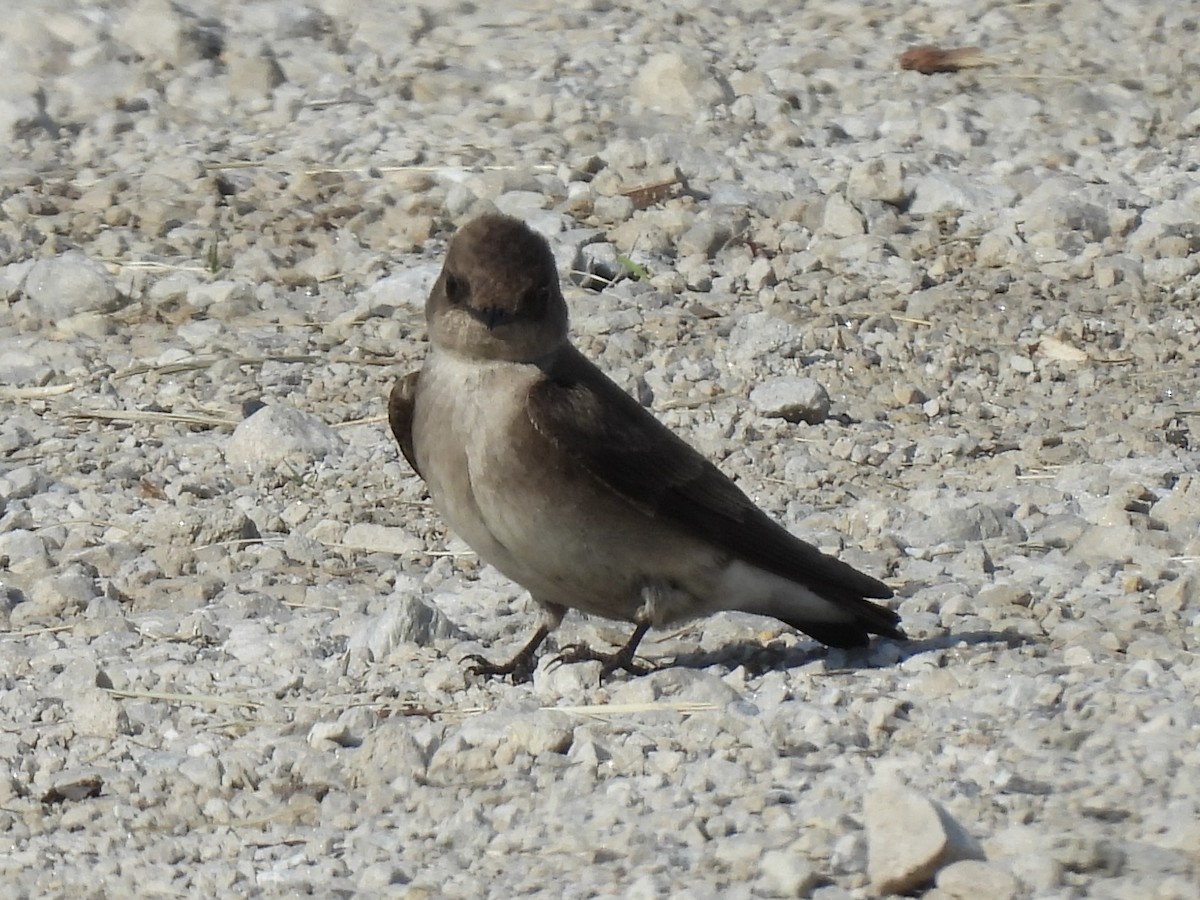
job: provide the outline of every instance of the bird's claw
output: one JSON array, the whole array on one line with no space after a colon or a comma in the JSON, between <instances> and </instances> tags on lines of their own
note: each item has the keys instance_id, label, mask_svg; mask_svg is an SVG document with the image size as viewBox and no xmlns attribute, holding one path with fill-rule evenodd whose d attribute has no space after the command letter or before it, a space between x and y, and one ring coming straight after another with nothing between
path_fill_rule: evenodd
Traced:
<instances>
[{"instance_id":1,"label":"bird's claw","mask_svg":"<svg viewBox=\"0 0 1200 900\"><path fill-rule=\"evenodd\" d=\"M480 676L509 676L513 684L525 683L531 680L535 666L532 654L520 653L507 663L497 663L489 660L477 654L471 654L462 658L461 662L468 662L473 663L466 670L467 675Z\"/></svg>"},{"instance_id":2,"label":"bird's claw","mask_svg":"<svg viewBox=\"0 0 1200 900\"><path fill-rule=\"evenodd\" d=\"M602 664L601 679L617 671L624 671L635 676L646 675L652 670L635 662L633 649L627 646L613 653L601 653L582 643L576 643L562 647L552 660L551 665L558 666L564 664L591 661L597 661Z\"/></svg>"}]
</instances>

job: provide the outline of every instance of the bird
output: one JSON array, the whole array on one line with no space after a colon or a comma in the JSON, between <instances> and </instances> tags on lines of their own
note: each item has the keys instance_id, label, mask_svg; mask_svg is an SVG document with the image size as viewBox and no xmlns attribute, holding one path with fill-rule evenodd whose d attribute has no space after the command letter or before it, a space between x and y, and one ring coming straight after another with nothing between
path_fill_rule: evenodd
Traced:
<instances>
[{"instance_id":1,"label":"bird","mask_svg":"<svg viewBox=\"0 0 1200 900\"><path fill-rule=\"evenodd\" d=\"M576 643L559 649L558 662L601 661L601 677L622 670L634 676L649 671L636 661L636 650L647 630L731 609L775 618L824 644L845 649L867 645L872 635L905 640L898 614L876 601L894 596L889 586L801 540L764 512L722 472L605 375L570 342L567 308L549 242L518 218L487 213L463 225L453 236L424 308L430 347L421 367L396 381L388 400L389 425L404 457L423 481L439 515L481 558L527 590L542 614L531 640L510 660L500 664L472 654L469 673L529 680L536 669L538 650L569 609L634 625L629 641L609 654Z\"/></svg>"}]
</instances>

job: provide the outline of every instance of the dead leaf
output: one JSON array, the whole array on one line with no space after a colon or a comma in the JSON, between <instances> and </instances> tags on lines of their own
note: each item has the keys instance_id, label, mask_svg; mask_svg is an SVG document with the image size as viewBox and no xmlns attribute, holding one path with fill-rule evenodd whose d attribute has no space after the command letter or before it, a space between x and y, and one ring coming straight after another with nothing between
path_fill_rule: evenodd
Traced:
<instances>
[{"instance_id":1,"label":"dead leaf","mask_svg":"<svg viewBox=\"0 0 1200 900\"><path fill-rule=\"evenodd\" d=\"M167 495L161 486L148 478L143 478L139 484L139 492L141 496L148 499L167 500Z\"/></svg>"},{"instance_id":2,"label":"dead leaf","mask_svg":"<svg viewBox=\"0 0 1200 900\"><path fill-rule=\"evenodd\" d=\"M99 796L103 786L103 780L98 774L84 774L82 775L70 775L59 778L41 797L42 802L48 804L55 804L70 801L77 801Z\"/></svg>"},{"instance_id":3,"label":"dead leaf","mask_svg":"<svg viewBox=\"0 0 1200 900\"><path fill-rule=\"evenodd\" d=\"M915 71L927 75L938 73L956 72L966 68L974 68L991 65L991 62L983 57L981 48L977 47L954 48L945 50L929 44L912 48L900 55L899 62L901 69Z\"/></svg>"},{"instance_id":4,"label":"dead leaf","mask_svg":"<svg viewBox=\"0 0 1200 900\"><path fill-rule=\"evenodd\" d=\"M629 198L637 210L645 209L674 196L683 188L683 179L677 169L672 176L666 179L638 186L621 191L621 195Z\"/></svg>"},{"instance_id":5,"label":"dead leaf","mask_svg":"<svg viewBox=\"0 0 1200 900\"><path fill-rule=\"evenodd\" d=\"M1052 359L1068 362L1083 362L1089 359L1087 352L1052 336L1043 336L1039 342L1038 348L1041 353Z\"/></svg>"}]
</instances>

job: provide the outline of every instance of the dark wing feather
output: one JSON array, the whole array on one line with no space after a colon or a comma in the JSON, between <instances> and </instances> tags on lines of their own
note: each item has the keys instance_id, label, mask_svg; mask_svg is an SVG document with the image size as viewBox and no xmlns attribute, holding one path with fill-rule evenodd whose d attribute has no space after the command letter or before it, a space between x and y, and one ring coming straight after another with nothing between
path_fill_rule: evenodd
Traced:
<instances>
[{"instance_id":1,"label":"dark wing feather","mask_svg":"<svg viewBox=\"0 0 1200 900\"><path fill-rule=\"evenodd\" d=\"M558 355L529 394L528 409L532 426L546 438L556 442L602 483L648 513L714 544L737 558L798 583L855 614L872 633L901 637L896 614L863 599L892 597L893 591L886 585L798 539L764 513L725 475L626 394L570 347ZM832 632L827 643L842 644Z\"/></svg>"},{"instance_id":2,"label":"dark wing feather","mask_svg":"<svg viewBox=\"0 0 1200 900\"><path fill-rule=\"evenodd\" d=\"M417 474L421 474L416 462L412 432L412 422L418 382L420 374L419 370L410 373L396 382L389 396L388 411L390 427L406 460Z\"/></svg>"}]
</instances>

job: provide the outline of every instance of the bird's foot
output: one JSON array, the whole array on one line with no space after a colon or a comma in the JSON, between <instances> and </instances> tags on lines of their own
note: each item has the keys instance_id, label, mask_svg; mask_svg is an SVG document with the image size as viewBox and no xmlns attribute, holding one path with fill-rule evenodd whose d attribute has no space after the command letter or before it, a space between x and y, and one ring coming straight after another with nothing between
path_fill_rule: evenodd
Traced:
<instances>
[{"instance_id":1,"label":"bird's foot","mask_svg":"<svg viewBox=\"0 0 1200 900\"><path fill-rule=\"evenodd\" d=\"M500 676L509 676L514 685L531 681L536 667L537 651L551 630L551 625L542 624L537 630L529 642L507 663L496 663L476 654L467 655L462 661L474 663L466 670L468 675Z\"/></svg>"},{"instance_id":2,"label":"bird's foot","mask_svg":"<svg viewBox=\"0 0 1200 900\"><path fill-rule=\"evenodd\" d=\"M601 663L601 680L614 672L623 671L636 676L648 674L652 670L635 662L635 648L628 645L612 653L604 653L594 650L585 644L578 643L564 646L553 659L553 664L557 665L590 661L597 661Z\"/></svg>"},{"instance_id":3,"label":"bird's foot","mask_svg":"<svg viewBox=\"0 0 1200 900\"><path fill-rule=\"evenodd\" d=\"M467 674L472 675L510 677L513 684L527 683L532 680L533 673L536 668L536 654L527 652L523 650L507 663L496 663L476 654L465 656L462 661L473 663L466 670Z\"/></svg>"},{"instance_id":4,"label":"bird's foot","mask_svg":"<svg viewBox=\"0 0 1200 900\"><path fill-rule=\"evenodd\" d=\"M586 661L599 661L602 665L600 681L606 676L620 670L626 671L632 675L644 675L653 670L635 663L636 648L651 625L647 621L638 624L627 643L617 651L608 654L600 653L581 643L564 646L554 660L555 665Z\"/></svg>"}]
</instances>

